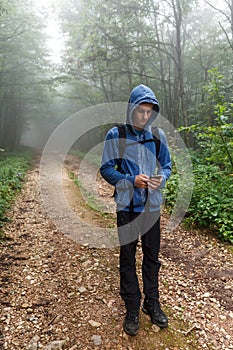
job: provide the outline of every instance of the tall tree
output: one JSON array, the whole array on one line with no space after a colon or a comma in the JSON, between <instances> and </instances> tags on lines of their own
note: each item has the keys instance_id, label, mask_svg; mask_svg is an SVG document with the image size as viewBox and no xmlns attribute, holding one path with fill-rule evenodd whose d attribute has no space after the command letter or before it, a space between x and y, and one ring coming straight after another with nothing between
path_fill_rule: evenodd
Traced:
<instances>
[{"instance_id":1,"label":"tall tree","mask_svg":"<svg viewBox=\"0 0 233 350\"><path fill-rule=\"evenodd\" d=\"M230 28L230 31L223 26L222 21L219 21L219 24L223 31L226 37L228 43L232 51L233 51L233 0L223 0L223 1L226 5L226 9L224 10L212 4L210 1L206 0L204 2L214 9L224 17Z\"/></svg>"},{"instance_id":2,"label":"tall tree","mask_svg":"<svg viewBox=\"0 0 233 350\"><path fill-rule=\"evenodd\" d=\"M208 70L215 66L219 66L221 70L226 72L230 70L229 60L224 53L223 35L218 29L215 16L212 11L208 19L208 27L205 20L206 10L198 5L198 1L178 0L163 0L159 3L154 0L147 1L141 0L136 3L132 1L116 0L97 1L91 0L77 2L73 0L69 0L69 6L62 10L63 15L64 29L69 34L68 61L70 69L70 74L80 97L80 86L87 86L89 102L120 101L125 100L131 88L135 85L142 82L151 86L156 92L161 103L162 111L176 127L183 125L188 126L196 118L195 109L206 102L206 94L202 87L206 83ZM72 14L68 9L72 7Z\"/></svg>"},{"instance_id":3,"label":"tall tree","mask_svg":"<svg viewBox=\"0 0 233 350\"><path fill-rule=\"evenodd\" d=\"M36 13L30 1L25 1L19 4L12 0L7 4L8 8L0 17L1 31L0 38L1 42L0 55L0 123L1 127L0 134L0 140L1 146L9 149L13 149L17 148L20 142L21 135L26 125L26 115L33 105L35 100L39 103L46 95L45 88L39 88L38 84L43 83L47 63L45 59L47 54L44 44L44 36L42 30L44 26L41 19Z\"/></svg>"}]
</instances>

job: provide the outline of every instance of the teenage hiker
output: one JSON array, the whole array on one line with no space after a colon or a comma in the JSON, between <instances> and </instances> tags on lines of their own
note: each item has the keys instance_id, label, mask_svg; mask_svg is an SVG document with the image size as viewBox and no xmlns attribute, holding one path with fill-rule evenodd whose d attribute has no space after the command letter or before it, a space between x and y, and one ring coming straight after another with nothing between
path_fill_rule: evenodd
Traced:
<instances>
[{"instance_id":1,"label":"teenage hiker","mask_svg":"<svg viewBox=\"0 0 233 350\"><path fill-rule=\"evenodd\" d=\"M156 128L153 136L151 126L159 111L159 104L152 90L148 87L141 84L132 90L128 104L126 124L120 126L116 126L109 130L106 137L101 166L100 170L101 174L106 181L115 187L115 199L117 206L117 223L120 246L120 294L125 303L126 315L123 325L125 332L130 335L137 335L139 328L139 314L141 295L136 270L135 257L138 240L140 232L143 255L142 270L144 300L142 310L151 317L152 322L162 328L168 327L168 319L161 309L159 301L158 278L160 263L158 257L160 246L160 206L162 202L162 195L159 189L163 188L171 172L171 160L164 132L160 129Z\"/></svg>"}]
</instances>

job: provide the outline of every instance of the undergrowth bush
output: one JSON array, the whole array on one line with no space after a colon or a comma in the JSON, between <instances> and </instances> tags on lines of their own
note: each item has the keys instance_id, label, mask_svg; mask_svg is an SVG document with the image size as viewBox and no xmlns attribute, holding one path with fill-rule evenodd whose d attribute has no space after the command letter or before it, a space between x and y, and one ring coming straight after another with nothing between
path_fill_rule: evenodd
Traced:
<instances>
[{"instance_id":1,"label":"undergrowth bush","mask_svg":"<svg viewBox=\"0 0 233 350\"><path fill-rule=\"evenodd\" d=\"M12 201L21 188L25 174L28 169L30 165L31 160L31 156L27 153L18 155L14 154L2 153L0 156L0 229L8 219L6 213L9 208Z\"/></svg>"},{"instance_id":2,"label":"undergrowth bush","mask_svg":"<svg viewBox=\"0 0 233 350\"><path fill-rule=\"evenodd\" d=\"M201 158L199 154L193 152L193 170L195 183L190 204L185 218L184 222L189 225L195 226L199 228L208 228L210 232L216 234L223 240L233 243L233 208L232 204L233 182L233 174L227 172L222 170L217 166L212 164L207 164L203 158ZM179 178L175 168L167 184L166 193L166 205L169 211L171 211L175 203L177 192Z\"/></svg>"},{"instance_id":3,"label":"undergrowth bush","mask_svg":"<svg viewBox=\"0 0 233 350\"><path fill-rule=\"evenodd\" d=\"M196 151L190 151L192 158L195 185L193 190L192 197L186 216L186 222L200 227L207 228L212 232L216 233L223 239L233 243L233 207L232 203L233 185L233 104L232 95L229 95L227 87L224 83L223 77L219 72L217 68L208 71L208 83L204 88L205 94L207 91L207 99L203 105L199 110L195 111L195 115L199 116L199 122L189 127L183 127L179 129L191 134ZM166 191L166 198L167 204L170 209L174 206L178 189L178 176L174 168L171 178L168 183ZM187 178L187 183L184 183L184 187L189 186Z\"/></svg>"}]
</instances>

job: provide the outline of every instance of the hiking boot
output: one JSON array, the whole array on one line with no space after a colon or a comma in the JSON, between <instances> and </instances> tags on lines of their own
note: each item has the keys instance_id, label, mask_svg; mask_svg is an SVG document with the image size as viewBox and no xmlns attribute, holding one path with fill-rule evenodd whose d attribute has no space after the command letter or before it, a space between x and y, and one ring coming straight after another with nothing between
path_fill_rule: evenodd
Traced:
<instances>
[{"instance_id":1,"label":"hiking boot","mask_svg":"<svg viewBox=\"0 0 233 350\"><path fill-rule=\"evenodd\" d=\"M168 325L168 319L164 312L161 309L158 299L151 299L149 298L144 300L142 308L143 312L149 315L151 318L152 323L155 324L161 328L166 328Z\"/></svg>"},{"instance_id":2,"label":"hiking boot","mask_svg":"<svg viewBox=\"0 0 233 350\"><path fill-rule=\"evenodd\" d=\"M127 313L126 316L124 320L123 326L125 333L127 333L129 335L134 336L138 333L139 327L139 312L138 310L128 311L127 309Z\"/></svg>"}]
</instances>

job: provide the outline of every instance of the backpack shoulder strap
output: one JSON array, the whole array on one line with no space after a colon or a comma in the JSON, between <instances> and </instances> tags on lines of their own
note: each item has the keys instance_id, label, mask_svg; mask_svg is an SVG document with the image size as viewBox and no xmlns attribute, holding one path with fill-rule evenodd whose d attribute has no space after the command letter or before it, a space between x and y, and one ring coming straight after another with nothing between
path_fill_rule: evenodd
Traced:
<instances>
[{"instance_id":1,"label":"backpack shoulder strap","mask_svg":"<svg viewBox=\"0 0 233 350\"><path fill-rule=\"evenodd\" d=\"M158 127L152 127L152 130L153 138L156 144L156 157L157 159L160 151L160 147L161 143L160 138Z\"/></svg>"},{"instance_id":2,"label":"backpack shoulder strap","mask_svg":"<svg viewBox=\"0 0 233 350\"><path fill-rule=\"evenodd\" d=\"M122 161L124 155L126 144L126 125L124 124L119 124L121 125L117 125L119 136L119 153L118 151L119 156L117 160L116 159L117 165L117 170L120 171L121 171L121 167Z\"/></svg>"},{"instance_id":3,"label":"backpack shoulder strap","mask_svg":"<svg viewBox=\"0 0 233 350\"><path fill-rule=\"evenodd\" d=\"M119 157L117 161L118 169L119 170L120 170L123 156L124 156L124 154L126 146L126 126L125 124L121 124L117 126L119 134ZM160 151L160 147L161 143L160 138L158 127L152 127L152 130L153 140L145 140L143 143L150 141L154 141L156 145L156 157L157 159Z\"/></svg>"},{"instance_id":4,"label":"backpack shoulder strap","mask_svg":"<svg viewBox=\"0 0 233 350\"><path fill-rule=\"evenodd\" d=\"M121 125L117 125L119 136L119 156L116 160L117 166L117 170L121 172L121 166L125 150L126 144L126 126L123 124L119 124ZM116 187L115 187L113 195L114 198L116 194Z\"/></svg>"},{"instance_id":5,"label":"backpack shoulder strap","mask_svg":"<svg viewBox=\"0 0 233 350\"><path fill-rule=\"evenodd\" d=\"M119 137L119 158L122 159L125 151L126 143L126 126L123 124L116 126L118 127Z\"/></svg>"}]
</instances>

